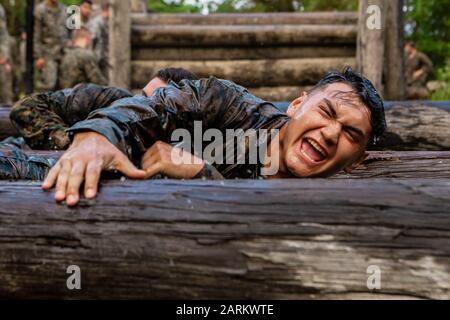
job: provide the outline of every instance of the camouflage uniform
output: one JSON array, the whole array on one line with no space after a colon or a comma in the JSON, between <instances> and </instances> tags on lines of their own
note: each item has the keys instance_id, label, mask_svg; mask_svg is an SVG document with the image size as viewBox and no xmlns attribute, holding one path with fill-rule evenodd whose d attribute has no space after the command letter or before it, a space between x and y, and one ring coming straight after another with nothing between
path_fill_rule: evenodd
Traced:
<instances>
[{"instance_id":1,"label":"camouflage uniform","mask_svg":"<svg viewBox=\"0 0 450 320\"><path fill-rule=\"evenodd\" d=\"M10 38L7 29L7 23L5 11L2 5L0 3L0 60L6 60L9 64L11 59L10 50ZM12 103L12 72L8 71L4 65L0 65L0 104L5 103Z\"/></svg>"},{"instance_id":2,"label":"camouflage uniform","mask_svg":"<svg viewBox=\"0 0 450 320\"><path fill-rule=\"evenodd\" d=\"M92 48L95 55L97 59L97 62L103 75L108 79L109 67L109 32L108 21L104 19L103 15L99 15L91 20L88 26L89 31L92 36Z\"/></svg>"},{"instance_id":3,"label":"camouflage uniform","mask_svg":"<svg viewBox=\"0 0 450 320\"><path fill-rule=\"evenodd\" d=\"M202 121L203 131L212 128L220 130L225 137L226 129L280 129L288 120L287 115L276 108L272 103L266 102L250 94L246 89L231 82L211 77L209 79L193 80L184 80L177 84L171 81L168 86L157 90L151 97L129 95L120 100L114 99L121 95L128 95L123 90L92 85L82 85L75 88L57 92L32 96L16 105L12 113L13 122L20 133L28 134L27 143L37 140L47 147L49 134L65 127L64 120L72 127L66 131L70 134L82 131L94 131L104 136L138 166L144 153L156 140L171 143L170 138L173 131L179 128L187 129L194 137L194 121ZM258 178L260 174L260 164L249 164L244 164L221 164L207 165L195 178ZM49 120L33 116L34 109L38 112L46 111ZM241 155L248 159L250 146L246 143ZM229 143L235 143L230 140L224 142L223 153ZM43 122L33 124L36 119ZM22 127L25 123L29 128Z\"/></svg>"},{"instance_id":4,"label":"camouflage uniform","mask_svg":"<svg viewBox=\"0 0 450 320\"><path fill-rule=\"evenodd\" d=\"M93 52L89 49L79 48L76 47L72 48L67 48L61 63L60 72L60 86L63 88L70 88L80 83L94 83L100 85L106 85L107 81L100 70Z\"/></svg>"},{"instance_id":5,"label":"camouflage uniform","mask_svg":"<svg viewBox=\"0 0 450 320\"><path fill-rule=\"evenodd\" d=\"M35 59L41 58L45 59L45 64L40 76L37 86L37 90L44 91L53 90L56 88L58 79L58 70L62 55L62 51L64 47L68 42L69 38L69 33L66 24L66 7L58 2L56 6L48 6L46 0L38 5L35 10L34 50L34 55Z\"/></svg>"},{"instance_id":6,"label":"camouflage uniform","mask_svg":"<svg viewBox=\"0 0 450 320\"><path fill-rule=\"evenodd\" d=\"M430 93L426 87L426 83L429 73L432 71L433 65L432 61L422 52L417 51L412 55L407 55L406 58L405 76L407 83L407 95L409 99L426 99ZM418 71L423 70L422 75L417 78L414 78L414 72Z\"/></svg>"},{"instance_id":7,"label":"camouflage uniform","mask_svg":"<svg viewBox=\"0 0 450 320\"><path fill-rule=\"evenodd\" d=\"M85 119L94 109L107 107L116 100L133 96L126 90L115 88L102 87L91 84L81 84L71 89L61 90L56 92L42 93L38 93L25 98L14 105L10 115L13 124L29 146L33 149L50 150L64 150L69 146L70 142L68 135L65 130L77 122Z\"/></svg>"}]
</instances>

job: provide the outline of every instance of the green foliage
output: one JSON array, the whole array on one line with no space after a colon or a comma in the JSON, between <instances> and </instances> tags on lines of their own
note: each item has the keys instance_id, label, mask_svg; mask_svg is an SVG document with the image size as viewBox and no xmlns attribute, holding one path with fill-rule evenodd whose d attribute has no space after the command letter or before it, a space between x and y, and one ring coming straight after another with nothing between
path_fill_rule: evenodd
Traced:
<instances>
[{"instance_id":1,"label":"green foliage","mask_svg":"<svg viewBox=\"0 0 450 320\"><path fill-rule=\"evenodd\" d=\"M183 1L165 0L147 0L148 8L151 12L168 13L198 13L200 9L198 6L187 4Z\"/></svg>"},{"instance_id":2,"label":"green foliage","mask_svg":"<svg viewBox=\"0 0 450 320\"><path fill-rule=\"evenodd\" d=\"M443 66L450 55L450 0L406 0L408 11L406 16L408 21L413 27L413 32L408 38L415 41L418 49L430 56L436 66Z\"/></svg>"},{"instance_id":3,"label":"green foliage","mask_svg":"<svg viewBox=\"0 0 450 320\"><path fill-rule=\"evenodd\" d=\"M436 75L437 73L437 79L442 83L442 87L435 92L433 93L432 98L434 100L450 100L450 60L447 65L437 70Z\"/></svg>"}]
</instances>

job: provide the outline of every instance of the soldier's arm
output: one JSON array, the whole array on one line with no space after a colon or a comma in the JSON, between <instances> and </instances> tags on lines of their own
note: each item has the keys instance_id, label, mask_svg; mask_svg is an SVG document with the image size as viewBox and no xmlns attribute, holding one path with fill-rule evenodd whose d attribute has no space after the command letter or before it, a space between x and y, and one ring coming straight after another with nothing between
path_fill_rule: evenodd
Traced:
<instances>
[{"instance_id":1,"label":"soldier's arm","mask_svg":"<svg viewBox=\"0 0 450 320\"><path fill-rule=\"evenodd\" d=\"M419 56L421 67L422 73L430 73L433 68L433 63L430 58L426 55L422 53Z\"/></svg>"},{"instance_id":2,"label":"soldier's arm","mask_svg":"<svg viewBox=\"0 0 450 320\"><path fill-rule=\"evenodd\" d=\"M226 123L229 115L225 115L227 107L233 99L234 92L220 85L220 81L214 78L197 81L183 81L181 86L172 85L159 89L148 99L142 96L119 100L114 103L109 107L92 112L86 120L78 123L67 131L74 133L90 131L99 133L136 163L138 164L145 151L157 141L170 142L172 133L175 129L184 128L193 133L194 121L202 121L203 128L216 127L220 129L220 125ZM209 167L206 177L218 176L211 172L213 168Z\"/></svg>"},{"instance_id":3,"label":"soldier's arm","mask_svg":"<svg viewBox=\"0 0 450 320\"><path fill-rule=\"evenodd\" d=\"M84 120L90 112L98 108L102 108L109 105L114 101L131 95L128 91L116 88L112 88L83 84L73 88L59 91L32 95L18 102L13 108L10 115L11 121L19 133L26 141L28 145L34 149L53 149L62 150L67 148L70 143L70 140L65 130L78 121Z\"/></svg>"}]
</instances>

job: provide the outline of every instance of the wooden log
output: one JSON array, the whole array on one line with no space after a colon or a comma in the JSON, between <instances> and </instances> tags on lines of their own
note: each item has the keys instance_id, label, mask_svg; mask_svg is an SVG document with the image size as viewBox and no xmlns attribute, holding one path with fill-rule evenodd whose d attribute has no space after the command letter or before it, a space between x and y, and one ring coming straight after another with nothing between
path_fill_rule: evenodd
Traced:
<instances>
[{"instance_id":1,"label":"wooden log","mask_svg":"<svg viewBox=\"0 0 450 320\"><path fill-rule=\"evenodd\" d=\"M131 5L130 0L111 0L110 16L109 21L109 54L110 62L109 77L111 86L116 86L125 88L129 88L130 84L130 72L131 50L130 30L131 28L131 16L130 9Z\"/></svg>"},{"instance_id":2,"label":"wooden log","mask_svg":"<svg viewBox=\"0 0 450 320\"><path fill-rule=\"evenodd\" d=\"M177 25L181 24L186 25L256 25L279 24L315 24L319 25L326 24L352 24L356 25L358 18L356 12L312 12L308 13L238 13L216 14L205 15L199 14L149 14L145 16L137 15L132 17L132 25Z\"/></svg>"},{"instance_id":3,"label":"wooden log","mask_svg":"<svg viewBox=\"0 0 450 320\"><path fill-rule=\"evenodd\" d=\"M17 135L17 131L16 130L11 123L9 118L10 110L10 106L6 106L2 105L1 107L0 105L0 141L8 137Z\"/></svg>"},{"instance_id":4,"label":"wooden log","mask_svg":"<svg viewBox=\"0 0 450 320\"><path fill-rule=\"evenodd\" d=\"M189 70L195 73L200 77L207 77L213 75L219 78L228 79L246 87L273 86L308 85L315 84L327 72L332 69L340 70L345 66L355 66L355 58L350 57L346 58L320 58L265 60L205 61L132 61L132 82L133 88L141 88L145 86L151 78L158 70L168 67L181 67Z\"/></svg>"},{"instance_id":5,"label":"wooden log","mask_svg":"<svg viewBox=\"0 0 450 320\"><path fill-rule=\"evenodd\" d=\"M406 97L405 85L406 81L404 75L404 25L403 10L404 0L391 0L386 2L387 8L386 27L390 32L386 32L385 61L384 74L385 72L385 98L391 100L404 100Z\"/></svg>"},{"instance_id":6,"label":"wooden log","mask_svg":"<svg viewBox=\"0 0 450 320\"><path fill-rule=\"evenodd\" d=\"M337 46L319 46L299 47L273 47L239 48L227 47L217 48L188 48L184 47L170 48L143 48L137 47L132 49L132 60L171 60L169 61L190 60L194 61L201 60L231 60L254 59L279 59L302 58L337 57L348 57L356 55L356 47L351 45Z\"/></svg>"},{"instance_id":7,"label":"wooden log","mask_svg":"<svg viewBox=\"0 0 450 320\"><path fill-rule=\"evenodd\" d=\"M387 9L386 0L359 0L359 16L358 25L357 48L357 57L358 71L366 76L374 85L380 93L383 93L382 78L384 66L385 45L386 27L385 23L386 19L386 13Z\"/></svg>"},{"instance_id":8,"label":"wooden log","mask_svg":"<svg viewBox=\"0 0 450 320\"><path fill-rule=\"evenodd\" d=\"M0 199L0 298L33 298L168 299L450 299L450 268L449 179L431 179L299 180L206 182L202 181L186 181L104 182L96 201L83 201L79 207L72 209L54 203L53 194L43 192L38 184L23 182L0 184ZM68 290L66 285L68 277L67 268L72 265L79 266L81 274L81 290ZM367 284L371 268L381 271L381 288L369 290Z\"/></svg>"},{"instance_id":9,"label":"wooden log","mask_svg":"<svg viewBox=\"0 0 450 320\"><path fill-rule=\"evenodd\" d=\"M252 25L245 26L229 25L214 25L206 27L197 25L158 25L156 26L132 26L132 43L133 47L178 47L182 46L195 47L234 46L255 47L281 45L287 45L291 46L317 44L323 45L330 44L342 44L355 45L357 30L355 25L261 25L256 26Z\"/></svg>"},{"instance_id":10,"label":"wooden log","mask_svg":"<svg viewBox=\"0 0 450 320\"><path fill-rule=\"evenodd\" d=\"M377 178L399 178L397 179L419 178L423 179L428 178L450 178L450 151L370 151L368 159L355 169L349 174L343 172L331 177L334 179L354 179ZM56 160L62 155L62 152L48 151L27 151L27 155L40 156Z\"/></svg>"},{"instance_id":11,"label":"wooden log","mask_svg":"<svg viewBox=\"0 0 450 320\"><path fill-rule=\"evenodd\" d=\"M256 96L264 100L269 101L279 101L283 100L288 101L292 101L300 96L301 92L310 90L313 86L305 86L301 87L297 86L281 86L277 87L266 87L250 88L249 91Z\"/></svg>"}]
</instances>

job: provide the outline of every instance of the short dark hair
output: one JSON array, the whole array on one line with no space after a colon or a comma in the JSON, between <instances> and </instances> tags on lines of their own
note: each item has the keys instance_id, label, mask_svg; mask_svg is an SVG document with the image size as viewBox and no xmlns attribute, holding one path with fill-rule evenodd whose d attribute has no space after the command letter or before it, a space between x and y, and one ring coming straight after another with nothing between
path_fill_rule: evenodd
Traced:
<instances>
[{"instance_id":1,"label":"short dark hair","mask_svg":"<svg viewBox=\"0 0 450 320\"><path fill-rule=\"evenodd\" d=\"M411 46L412 48L416 48L416 46L415 42L411 41L407 41L406 44L407 45Z\"/></svg>"},{"instance_id":2,"label":"short dark hair","mask_svg":"<svg viewBox=\"0 0 450 320\"><path fill-rule=\"evenodd\" d=\"M311 92L327 86L333 83L337 83L341 82L349 84L353 88L353 92L358 96L364 105L366 105L370 112L371 116L372 136L371 143L376 144L381 136L383 135L387 128L387 124L385 118L384 104L382 99L372 83L366 78L360 74L353 72L352 67L345 67L342 72L332 71L326 74L310 91Z\"/></svg>"},{"instance_id":3,"label":"short dark hair","mask_svg":"<svg viewBox=\"0 0 450 320\"><path fill-rule=\"evenodd\" d=\"M169 80L176 82L174 83L179 83L180 81L185 79L190 80L199 80L199 77L193 73L185 69L181 68L165 68L160 70L159 70L155 76L166 82L169 82Z\"/></svg>"},{"instance_id":4,"label":"short dark hair","mask_svg":"<svg viewBox=\"0 0 450 320\"><path fill-rule=\"evenodd\" d=\"M92 6L93 5L93 1L91 0L81 0L80 3L81 6L82 4L86 3Z\"/></svg>"}]
</instances>

